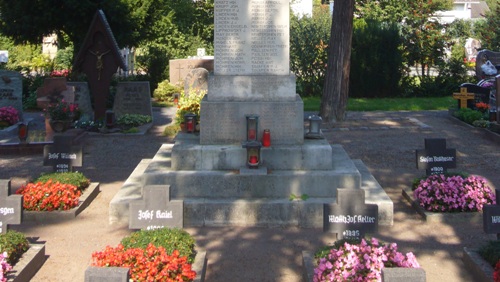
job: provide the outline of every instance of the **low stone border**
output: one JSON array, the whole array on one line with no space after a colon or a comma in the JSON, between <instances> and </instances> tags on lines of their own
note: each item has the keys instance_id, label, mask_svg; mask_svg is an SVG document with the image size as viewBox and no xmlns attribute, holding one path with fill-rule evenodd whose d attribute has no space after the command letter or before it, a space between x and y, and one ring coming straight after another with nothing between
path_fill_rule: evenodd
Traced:
<instances>
[{"instance_id":1,"label":"low stone border","mask_svg":"<svg viewBox=\"0 0 500 282\"><path fill-rule=\"evenodd\" d=\"M479 281L493 281L493 274L494 270L492 266L480 256L477 250L464 247L462 259L465 266L473 275Z\"/></svg>"},{"instance_id":2,"label":"low stone border","mask_svg":"<svg viewBox=\"0 0 500 282\"><path fill-rule=\"evenodd\" d=\"M382 282L398 282L402 281L409 282L426 282L426 275L425 271L421 268L394 268L382 268ZM309 282L313 282L314 270L313 255L306 251L302 251L303 271L303 280Z\"/></svg>"},{"instance_id":3,"label":"low stone border","mask_svg":"<svg viewBox=\"0 0 500 282\"><path fill-rule=\"evenodd\" d=\"M409 188L406 187L402 189L402 194L404 198L408 201L417 212L426 222L435 223L453 223L462 222L481 223L482 225L483 219L483 212L468 212L446 213L430 212L421 207L418 200L413 198L413 191Z\"/></svg>"},{"instance_id":4,"label":"low stone border","mask_svg":"<svg viewBox=\"0 0 500 282\"><path fill-rule=\"evenodd\" d=\"M89 206L92 201L96 198L100 191L99 187L99 183L91 183L84 191L79 200L79 205L72 209L65 211L29 211L23 210L23 221L30 221L41 222L54 221L74 219L77 215L81 213L85 208Z\"/></svg>"},{"instance_id":5,"label":"low stone border","mask_svg":"<svg viewBox=\"0 0 500 282\"><path fill-rule=\"evenodd\" d=\"M45 244L30 244L30 248L23 255L20 260L16 263L11 271L7 273L7 278L9 282L20 282L29 281L37 272L42 266L46 260L45 255Z\"/></svg>"},{"instance_id":6,"label":"low stone border","mask_svg":"<svg viewBox=\"0 0 500 282\"><path fill-rule=\"evenodd\" d=\"M85 273L85 282L98 281L127 281L128 275L128 271L122 271L128 268L110 267L88 267ZM192 268L197 274L193 282L204 282L205 278L207 265L206 252L204 251L202 252L197 252L194 263L192 264Z\"/></svg>"}]
</instances>

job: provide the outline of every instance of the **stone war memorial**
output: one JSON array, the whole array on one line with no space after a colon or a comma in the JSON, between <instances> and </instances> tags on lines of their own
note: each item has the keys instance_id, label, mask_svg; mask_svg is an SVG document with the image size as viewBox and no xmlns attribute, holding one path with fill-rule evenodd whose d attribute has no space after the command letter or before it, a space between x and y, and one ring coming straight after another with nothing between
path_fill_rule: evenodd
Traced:
<instances>
[{"instance_id":1,"label":"stone war memorial","mask_svg":"<svg viewBox=\"0 0 500 282\"><path fill-rule=\"evenodd\" d=\"M173 201L183 201L183 226L296 226L304 228L323 228L324 206L337 204L337 189L354 190L359 197L351 204L346 202L351 196L347 197L338 204L343 207L354 206L354 213L364 213L372 219L370 223L385 225L393 225L393 203L360 160L351 160L341 145L331 145L319 135L314 138L304 138L308 127L304 125L303 101L296 93L295 77L289 70L289 39L290 21L288 0L215 0L214 72L208 75L208 91L201 103L200 133L179 133L175 139L175 144L163 144L153 159L141 162L110 203L110 223L130 223L130 203L143 200L144 188L149 186L169 187L169 196ZM289 201L290 195L308 195L308 201ZM355 233L374 232L376 225L362 230L350 230ZM151 208L140 206L143 210Z\"/></svg>"}]
</instances>

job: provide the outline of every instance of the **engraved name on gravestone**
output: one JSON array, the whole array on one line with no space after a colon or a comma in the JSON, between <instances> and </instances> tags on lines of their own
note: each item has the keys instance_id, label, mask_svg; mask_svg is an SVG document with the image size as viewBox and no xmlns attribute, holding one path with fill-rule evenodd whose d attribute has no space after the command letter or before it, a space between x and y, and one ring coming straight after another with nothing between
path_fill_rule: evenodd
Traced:
<instances>
[{"instance_id":1,"label":"engraved name on gravestone","mask_svg":"<svg viewBox=\"0 0 500 282\"><path fill-rule=\"evenodd\" d=\"M17 110L19 114L19 119L23 120L22 90L22 77L20 73L11 71L0 70L0 108L8 106L11 106Z\"/></svg>"},{"instance_id":2,"label":"engraved name on gravestone","mask_svg":"<svg viewBox=\"0 0 500 282\"><path fill-rule=\"evenodd\" d=\"M74 103L78 104L78 108L79 108L83 116L88 117L89 120L93 120L93 111L91 103L90 93L89 89L88 84L87 82L67 82L67 86L73 88L74 90Z\"/></svg>"},{"instance_id":3,"label":"engraved name on gravestone","mask_svg":"<svg viewBox=\"0 0 500 282\"><path fill-rule=\"evenodd\" d=\"M500 239L500 189L496 189L496 204L494 205L485 205L483 208L483 224L484 232L490 234L497 234L498 239Z\"/></svg>"},{"instance_id":4,"label":"engraved name on gravestone","mask_svg":"<svg viewBox=\"0 0 500 282\"><path fill-rule=\"evenodd\" d=\"M141 229L152 230L167 227L183 228L183 200L170 200L170 185L148 185L143 188L143 198L140 200L130 202L129 229Z\"/></svg>"},{"instance_id":5,"label":"engraved name on gravestone","mask_svg":"<svg viewBox=\"0 0 500 282\"><path fill-rule=\"evenodd\" d=\"M73 136L63 135L55 135L53 145L48 145L44 146L44 155L43 166L52 166L54 172L73 172L73 166L82 167L82 146L72 145Z\"/></svg>"},{"instance_id":6,"label":"engraved name on gravestone","mask_svg":"<svg viewBox=\"0 0 500 282\"><path fill-rule=\"evenodd\" d=\"M324 204L323 228L325 232L337 233L337 239L360 239L364 237L366 233L373 233L377 231L378 227L378 206L375 204L365 204L365 191L362 189L355 189L339 188L337 191L337 204Z\"/></svg>"},{"instance_id":7,"label":"engraved name on gravestone","mask_svg":"<svg viewBox=\"0 0 500 282\"><path fill-rule=\"evenodd\" d=\"M435 174L439 174L446 173L448 168L456 168L456 149L446 149L446 139L436 138L425 138L425 150L416 150L416 159L417 169L426 169L427 175Z\"/></svg>"},{"instance_id":8,"label":"engraved name on gravestone","mask_svg":"<svg viewBox=\"0 0 500 282\"><path fill-rule=\"evenodd\" d=\"M215 25L214 44L215 56L214 71L215 75L248 75L252 74L273 75L289 75L289 0L214 0L214 21Z\"/></svg>"},{"instance_id":9,"label":"engraved name on gravestone","mask_svg":"<svg viewBox=\"0 0 500 282\"><path fill-rule=\"evenodd\" d=\"M117 90L114 103L113 110L117 119L122 116L126 114L132 114L147 115L152 117L152 108L151 99L150 86L148 81L139 81L135 82L119 82L117 85Z\"/></svg>"},{"instance_id":10,"label":"engraved name on gravestone","mask_svg":"<svg viewBox=\"0 0 500 282\"><path fill-rule=\"evenodd\" d=\"M8 229L8 225L15 224L21 224L22 218L22 213L23 199L22 195L10 195L10 188L11 184L10 180L0 180L0 233L6 233Z\"/></svg>"}]
</instances>

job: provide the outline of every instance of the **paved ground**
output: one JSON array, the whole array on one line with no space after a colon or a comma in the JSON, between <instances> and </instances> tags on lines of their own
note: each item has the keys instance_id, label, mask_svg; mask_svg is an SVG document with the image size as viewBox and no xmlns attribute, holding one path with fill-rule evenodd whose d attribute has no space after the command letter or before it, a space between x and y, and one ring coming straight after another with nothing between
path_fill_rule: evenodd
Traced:
<instances>
[{"instance_id":1,"label":"paved ground","mask_svg":"<svg viewBox=\"0 0 500 282\"><path fill-rule=\"evenodd\" d=\"M427 274L427 281L474 281L461 261L463 247L479 247L484 241L495 237L483 233L481 224L431 224L423 222L401 195L402 187L408 187L414 178L424 173L415 168L415 149L424 148L424 138L446 138L448 147L457 149L458 170L485 176L496 186L500 188L500 138L484 134L483 130L470 127L451 119L446 112L397 112L349 113L347 121L325 129L325 135L330 142L342 145L353 159L362 159L394 202L394 226L382 227L375 236L386 241L397 242L403 252L413 251ZM107 245L116 246L122 237L130 233L125 226L108 225L108 203L142 158L152 158L161 145L172 141L160 134L172 116L172 112L164 109L154 111L155 120L154 126L146 135L124 136L89 136L84 141L84 167L79 169L92 180L101 184L101 193L87 209L74 220L57 223L27 223L12 228L46 243L47 261L32 281L83 281L84 271L90 263L92 252L100 251ZM186 228L195 237L199 248L207 251L208 263L207 281L301 281L302 267L300 254L304 250L312 251L335 240L333 236L316 229L227 227L223 228ZM12 178L14 189L24 181L51 169L42 166L42 155L0 156L0 179Z\"/></svg>"}]
</instances>

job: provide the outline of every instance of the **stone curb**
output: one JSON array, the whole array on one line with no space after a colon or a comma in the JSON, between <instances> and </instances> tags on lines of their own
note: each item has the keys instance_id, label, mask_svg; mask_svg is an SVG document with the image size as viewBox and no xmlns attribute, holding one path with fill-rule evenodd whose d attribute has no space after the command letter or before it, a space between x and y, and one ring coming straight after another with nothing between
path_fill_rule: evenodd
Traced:
<instances>
[{"instance_id":1,"label":"stone curb","mask_svg":"<svg viewBox=\"0 0 500 282\"><path fill-rule=\"evenodd\" d=\"M99 187L99 183L91 183L89 187L85 189L83 194L79 197L79 205L71 210L63 211L29 211L23 210L23 221L36 222L61 221L73 219L79 214L87 207L89 206L92 201L96 198L100 191Z\"/></svg>"},{"instance_id":2,"label":"stone curb","mask_svg":"<svg viewBox=\"0 0 500 282\"><path fill-rule=\"evenodd\" d=\"M417 213L421 216L424 221L431 223L458 223L462 222L481 223L482 225L483 219L483 212L468 212L446 213L428 212L419 205L419 201L413 198L413 194L410 188L406 187L402 189L402 194L405 199L410 203Z\"/></svg>"},{"instance_id":3,"label":"stone curb","mask_svg":"<svg viewBox=\"0 0 500 282\"><path fill-rule=\"evenodd\" d=\"M469 127L469 128L476 129L482 133L484 137L494 142L500 143L500 134L486 128L476 127L461 120L456 117L450 112L449 116L450 120L457 124Z\"/></svg>"},{"instance_id":4,"label":"stone curb","mask_svg":"<svg viewBox=\"0 0 500 282\"><path fill-rule=\"evenodd\" d=\"M13 282L20 282L29 281L37 272L42 266L46 260L45 255L45 244L30 244L30 248L23 255L13 268L7 275L8 280L6 281Z\"/></svg>"},{"instance_id":5,"label":"stone curb","mask_svg":"<svg viewBox=\"0 0 500 282\"><path fill-rule=\"evenodd\" d=\"M493 281L493 274L494 270L489 263L484 260L475 249L469 249L464 246L462 260L466 268L472 273L474 277L476 277L478 281Z\"/></svg>"}]
</instances>

